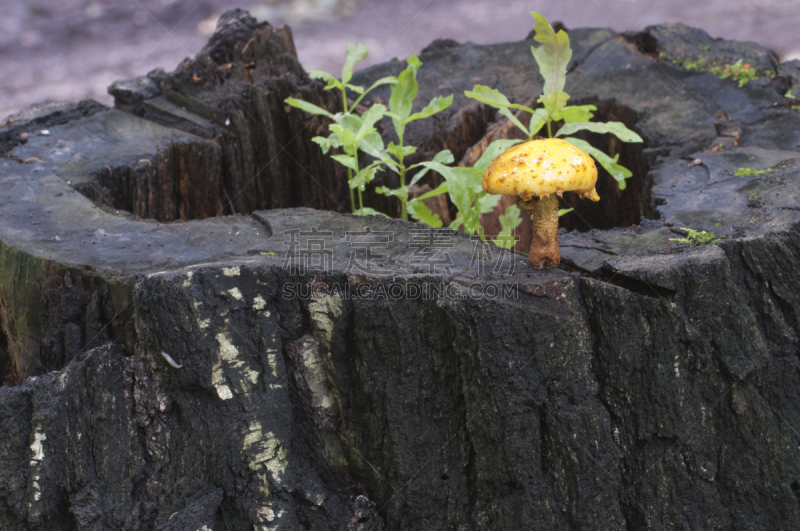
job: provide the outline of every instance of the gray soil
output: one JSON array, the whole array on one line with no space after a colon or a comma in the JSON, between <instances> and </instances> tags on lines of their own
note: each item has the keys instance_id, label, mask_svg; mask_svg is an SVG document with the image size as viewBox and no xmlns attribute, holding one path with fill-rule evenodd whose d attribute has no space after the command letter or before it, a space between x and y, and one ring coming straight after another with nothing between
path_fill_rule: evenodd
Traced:
<instances>
[{"instance_id":1,"label":"gray soil","mask_svg":"<svg viewBox=\"0 0 800 531\"><path fill-rule=\"evenodd\" d=\"M489 43L515 41L524 38L532 26L528 11L540 11L552 21L561 21L568 27L605 27L618 31L638 30L655 23L680 22L705 29L712 37L756 41L779 52L783 58L800 53L800 39L795 29L800 25L800 12L795 1L775 0L710 0L703 2L684 0L564 0L559 2L472 0L368 0L309 0L292 2L294 12L287 12L278 0L251 6L251 0L236 2L220 0L33 0L4 0L0 33L0 118L43 100L77 100L88 97L111 104L106 88L112 81L144 74L159 66L171 71L184 57L193 57L207 40L215 15L233 7L244 7L274 25L291 24L301 63L307 69L339 70L347 44L354 41L368 43L372 52L367 66L417 53L435 38L449 38L460 42ZM307 18L317 5L335 6L338 13L323 15L318 7L316 20Z\"/></svg>"}]
</instances>

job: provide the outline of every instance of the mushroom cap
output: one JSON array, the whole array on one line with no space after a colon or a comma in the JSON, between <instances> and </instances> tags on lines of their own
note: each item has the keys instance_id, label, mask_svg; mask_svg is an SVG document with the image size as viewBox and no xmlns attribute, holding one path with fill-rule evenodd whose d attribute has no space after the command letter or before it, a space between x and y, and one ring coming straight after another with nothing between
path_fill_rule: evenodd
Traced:
<instances>
[{"instance_id":1,"label":"mushroom cap","mask_svg":"<svg viewBox=\"0 0 800 531\"><path fill-rule=\"evenodd\" d=\"M586 153L565 140L557 138L530 141L512 146L493 160L481 179L483 190L490 194L515 195L527 201L536 196L542 198L554 193L573 191L594 201L600 200L595 190L597 171L594 160Z\"/></svg>"}]
</instances>

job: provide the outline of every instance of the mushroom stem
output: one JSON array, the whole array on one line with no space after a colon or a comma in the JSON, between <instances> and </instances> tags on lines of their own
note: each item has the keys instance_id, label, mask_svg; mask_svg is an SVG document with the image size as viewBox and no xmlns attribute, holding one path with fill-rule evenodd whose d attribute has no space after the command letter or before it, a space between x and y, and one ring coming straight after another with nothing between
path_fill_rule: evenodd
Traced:
<instances>
[{"instance_id":1,"label":"mushroom stem","mask_svg":"<svg viewBox=\"0 0 800 531\"><path fill-rule=\"evenodd\" d=\"M535 202L531 211L533 227L532 239L529 254L529 265L536 269L545 269L552 268L558 265L561 257L558 236L558 198L554 193Z\"/></svg>"}]
</instances>

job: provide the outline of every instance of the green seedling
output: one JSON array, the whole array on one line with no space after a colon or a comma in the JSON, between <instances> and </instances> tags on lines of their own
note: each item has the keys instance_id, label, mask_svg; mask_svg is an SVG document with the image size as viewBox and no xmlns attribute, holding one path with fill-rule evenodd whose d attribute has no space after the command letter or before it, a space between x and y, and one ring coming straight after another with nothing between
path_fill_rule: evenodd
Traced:
<instances>
[{"instance_id":1,"label":"green seedling","mask_svg":"<svg viewBox=\"0 0 800 531\"><path fill-rule=\"evenodd\" d=\"M535 41L542 44L538 47L532 46L531 51L544 81L542 94L537 100L539 106L535 109L511 102L499 91L483 85L475 85L471 91L465 91L465 95L497 109L499 114L507 119L531 140L546 127L547 137L560 136L590 155L612 175L621 190L626 187L625 179L632 176L632 172L618 163L619 155L612 157L583 140L568 135L584 130L602 134L610 132L625 142L642 142L641 138L620 122L597 123L591 121L597 108L593 105L567 106L570 96L564 91L568 66L572 53L568 34L562 30L556 33L543 15L530 12L535 21ZM465 232L476 226L482 208L487 209L490 201L497 202L490 194L474 203L473 210L459 208L459 214L464 220ZM510 236L511 232L521 222L519 209L509 207L499 219L502 227L501 235ZM496 140L488 148L495 156L503 151L495 146L502 145L504 149L520 141ZM517 116L521 113L531 114L526 127ZM506 248L511 244L507 239L500 239L495 243ZM559 209L559 216L566 214L573 209ZM556 122L564 123L555 133L553 129ZM481 173L489 166L490 158Z\"/></svg>"},{"instance_id":2,"label":"green seedling","mask_svg":"<svg viewBox=\"0 0 800 531\"><path fill-rule=\"evenodd\" d=\"M718 243L722 238L716 236L713 232L701 231L696 231L692 229L683 227L680 229L687 232L687 236L683 238L670 238L671 241L690 244L694 246L699 246Z\"/></svg>"},{"instance_id":3,"label":"green seedling","mask_svg":"<svg viewBox=\"0 0 800 531\"><path fill-rule=\"evenodd\" d=\"M288 97L285 102L291 106L315 115L322 115L334 122L329 125L330 137L316 137L312 140L318 143L326 155L331 148L341 148L344 154L333 155L332 158L347 168L352 212L362 215L378 213L363 206L362 193L365 189L366 184L372 180L379 169L380 164L372 164L360 169L357 152L362 151L376 158L380 157L384 152L383 140L373 125L386 114L386 107L379 104L374 105L360 117L355 113L355 109L369 92L382 85L396 83L397 77L387 76L376 81L367 89L350 83L355 65L368 57L368 47L363 44L351 44L346 51L346 58L342 70L340 79L324 71L313 70L308 73L311 78L320 79L326 82L325 90L339 90L342 100L342 112L334 114L325 109L306 101ZM359 96L350 104L347 95L348 90ZM358 211L356 211L356 191L358 196Z\"/></svg>"},{"instance_id":4,"label":"green seedling","mask_svg":"<svg viewBox=\"0 0 800 531\"><path fill-rule=\"evenodd\" d=\"M404 145L405 127L413 121L427 118L446 109L452 104L453 96L444 97L440 96L433 98L420 112L412 113L413 103L418 93L417 70L423 65L417 56L413 55L407 61L407 67L397 77L391 88L388 114L398 139L398 144L390 142L384 154L380 157L385 165L398 174L400 186L396 189L380 187L375 190L379 193L395 197L401 202L401 219L408 219L409 211L413 218L435 227L442 227L442 222L438 216L432 213L422 201L430 197L444 193L444 189L440 187L422 196L409 200L409 187L420 181L428 171L421 164L407 165L404 158L417 152L417 147ZM450 150L443 150L434 156L434 161L444 164L450 164L455 160ZM423 169L417 173L407 185L407 173L418 168Z\"/></svg>"},{"instance_id":5,"label":"green seedling","mask_svg":"<svg viewBox=\"0 0 800 531\"><path fill-rule=\"evenodd\" d=\"M624 142L643 142L640 137L620 122L597 123L591 121L597 108L593 105L568 106L567 103L570 97L564 90L568 65L572 55L568 34L562 30L555 33L546 18L538 13L531 13L535 21L535 40L543 45L538 47L532 46L532 52L544 81L543 92L537 101L541 106L535 109L522 105L512 103L500 91L481 85L475 85L472 91L466 91L465 95L493 107L526 135L529 140L546 127L548 137L562 137L594 158L617 182L620 189L626 189L625 179L632 176L632 172L618 163L618 154L613 158L585 141L568 135L584 130L600 134L611 133ZM528 128L519 120L511 110L520 111L531 115ZM553 135L553 126L556 121L564 123Z\"/></svg>"},{"instance_id":6,"label":"green seedling","mask_svg":"<svg viewBox=\"0 0 800 531\"><path fill-rule=\"evenodd\" d=\"M488 168L492 160L510 146L519 143L521 140L497 140L491 144L472 167L452 167L436 161L424 162L420 164L427 169L439 172L446 181L437 188L447 192L458 211L458 216L449 226L454 229L463 228L465 233L479 236L485 240L479 216L491 212L497 205L501 196L488 194L483 190L481 182L483 174ZM521 222L518 206L514 205L507 208L504 215L499 218L502 230L495 243L503 248L512 248L515 242L511 234Z\"/></svg>"}]
</instances>

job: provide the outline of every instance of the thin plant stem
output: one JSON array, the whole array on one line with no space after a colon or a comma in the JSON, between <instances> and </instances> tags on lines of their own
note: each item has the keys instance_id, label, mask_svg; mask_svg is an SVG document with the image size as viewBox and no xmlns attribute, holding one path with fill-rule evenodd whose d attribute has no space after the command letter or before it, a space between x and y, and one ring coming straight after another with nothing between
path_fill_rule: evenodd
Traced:
<instances>
[{"instance_id":1,"label":"thin plant stem","mask_svg":"<svg viewBox=\"0 0 800 531\"><path fill-rule=\"evenodd\" d=\"M348 186L350 195L351 213L355 213L356 208L355 199L355 193L353 188L349 186L352 179L352 170L349 168L347 168L348 179Z\"/></svg>"}]
</instances>

